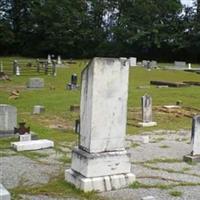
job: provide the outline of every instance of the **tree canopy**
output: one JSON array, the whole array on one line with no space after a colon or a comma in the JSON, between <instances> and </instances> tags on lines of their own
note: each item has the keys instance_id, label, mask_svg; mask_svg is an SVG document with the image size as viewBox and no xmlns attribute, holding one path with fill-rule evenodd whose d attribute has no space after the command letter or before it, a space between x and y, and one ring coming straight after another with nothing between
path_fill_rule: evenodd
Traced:
<instances>
[{"instance_id":1,"label":"tree canopy","mask_svg":"<svg viewBox=\"0 0 200 200\"><path fill-rule=\"evenodd\" d=\"M200 53L200 0L195 1L194 7L184 7L179 0L80 0L4 0L0 0L0 55L7 55L14 54L38 57L42 56L46 57L47 54L61 55L67 58L83 58L97 56L110 56L114 57L131 56L136 56L142 58L146 58L166 60L180 59L182 58L198 62Z\"/></svg>"}]
</instances>

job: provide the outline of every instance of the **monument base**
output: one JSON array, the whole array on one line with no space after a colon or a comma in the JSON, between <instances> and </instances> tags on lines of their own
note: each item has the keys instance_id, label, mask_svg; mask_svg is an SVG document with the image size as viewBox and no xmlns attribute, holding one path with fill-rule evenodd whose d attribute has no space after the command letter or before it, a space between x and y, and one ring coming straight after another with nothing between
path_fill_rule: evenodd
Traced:
<instances>
[{"instance_id":1,"label":"monument base","mask_svg":"<svg viewBox=\"0 0 200 200\"><path fill-rule=\"evenodd\" d=\"M0 200L10 200L11 198L11 197L10 193L6 190L2 184L0 184Z\"/></svg>"},{"instance_id":2,"label":"monument base","mask_svg":"<svg viewBox=\"0 0 200 200\"><path fill-rule=\"evenodd\" d=\"M157 122L141 122L137 124L140 126L143 127L148 127L157 126Z\"/></svg>"},{"instance_id":3,"label":"monument base","mask_svg":"<svg viewBox=\"0 0 200 200\"><path fill-rule=\"evenodd\" d=\"M13 142L11 143L11 147L15 149L17 151L35 150L43 149L48 148L54 147L54 142L50 140L43 139L41 140L26 141L20 142Z\"/></svg>"},{"instance_id":4,"label":"monument base","mask_svg":"<svg viewBox=\"0 0 200 200\"><path fill-rule=\"evenodd\" d=\"M184 156L183 159L185 162L196 163L196 162L200 162L200 155L189 155L191 154Z\"/></svg>"},{"instance_id":5,"label":"monument base","mask_svg":"<svg viewBox=\"0 0 200 200\"><path fill-rule=\"evenodd\" d=\"M75 187L80 189L84 191L85 192L94 191L101 192L114 190L124 188L128 186L135 181L135 175L131 173L121 174L106 176L97 177L93 178L89 178L85 177L80 174L76 172L71 169L69 169L65 171L65 180L74 185L75 185Z\"/></svg>"}]
</instances>

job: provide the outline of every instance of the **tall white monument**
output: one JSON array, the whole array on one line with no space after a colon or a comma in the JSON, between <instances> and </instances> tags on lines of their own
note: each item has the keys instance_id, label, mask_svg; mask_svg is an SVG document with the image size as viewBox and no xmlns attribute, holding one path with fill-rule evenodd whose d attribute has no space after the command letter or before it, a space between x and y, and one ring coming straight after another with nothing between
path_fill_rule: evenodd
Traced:
<instances>
[{"instance_id":1,"label":"tall white monument","mask_svg":"<svg viewBox=\"0 0 200 200\"><path fill-rule=\"evenodd\" d=\"M135 175L131 173L131 165L125 146L126 123L127 113L128 84L129 66L128 60L121 58L122 59L106 58L94 58L84 70L82 73L81 109L80 123L80 137L79 146L72 151L72 160L71 169L65 171L65 179L79 188L85 191L108 191L125 187L127 186L135 180Z\"/></svg>"}]
</instances>

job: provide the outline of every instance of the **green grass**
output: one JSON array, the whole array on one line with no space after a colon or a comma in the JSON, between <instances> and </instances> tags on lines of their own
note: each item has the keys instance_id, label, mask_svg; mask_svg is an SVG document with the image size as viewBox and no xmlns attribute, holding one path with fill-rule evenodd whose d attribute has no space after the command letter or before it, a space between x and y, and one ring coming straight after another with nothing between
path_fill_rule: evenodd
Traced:
<instances>
[{"instance_id":1,"label":"green grass","mask_svg":"<svg viewBox=\"0 0 200 200\"><path fill-rule=\"evenodd\" d=\"M181 197L182 196L182 192L180 191L171 191L169 194L174 197Z\"/></svg>"},{"instance_id":2,"label":"green grass","mask_svg":"<svg viewBox=\"0 0 200 200\"><path fill-rule=\"evenodd\" d=\"M64 177L60 176L55 179L53 179L49 181L50 182L46 184L41 186L33 187L18 187L10 190L13 197L15 197L15 196L19 198L19 194L34 195L47 195L47 196L59 198L59 197L66 198L64 197L71 198L77 198L81 200L100 200L104 199L100 197L94 192L91 192L85 193L80 190L76 189L75 187L68 183L64 180Z\"/></svg>"},{"instance_id":3,"label":"green grass","mask_svg":"<svg viewBox=\"0 0 200 200\"><path fill-rule=\"evenodd\" d=\"M79 118L79 113L71 112L69 109L71 105L80 104L80 90L70 91L65 89L66 85L70 80L71 74L76 73L78 76L78 84L80 84L80 75L88 60L77 60L75 64L71 65L67 68L58 68L56 77L42 73L37 74L35 69L27 69L26 64L30 62L34 65L37 59L17 57L0 57L0 59L3 63L5 72L9 74L12 81L0 81L0 103L10 104L17 107L18 111L18 122L25 121L27 125L31 127L31 131L35 132L41 139L45 138L55 141L55 150L61 153L66 154L62 147L63 143L68 147L78 143L78 136L73 132L74 121ZM128 108L140 111L140 97L147 93L153 97L153 106L161 106L167 104L175 104L177 100L182 102L184 106L200 107L200 87L174 88L169 88L159 89L150 85L150 80L183 81L199 81L200 75L194 73L190 73L178 71L162 70L163 69L148 71L142 68L137 67L130 69L129 84L129 89ZM42 186L22 188L22 187L12 189L13 198L17 199L19 194L46 194L54 196L69 197L71 196L83 199L100 199L95 193L84 194L64 181L64 177L58 177L47 184ZM135 126L136 122L130 118L134 117L134 113L128 112L129 120L128 118L127 132L130 134L138 134L144 131L150 131L158 129L176 130L183 129L191 129L191 119L186 117L176 117L172 115L155 112L153 112L154 121L158 123L158 127L144 128ZM45 88L40 90L30 90L26 89L26 83L29 77L40 77L45 79ZM22 68L22 75L18 77L12 75L12 63L14 59L18 59L19 63ZM16 138L0 138L0 150L10 149L10 142L16 141ZM34 152L27 152L18 154L34 160L48 156ZM38 104L45 106L46 111L41 115L31 115L33 106ZM20 96L18 100L8 99L10 92L17 88L20 92ZM181 162L177 160L154 159L148 163L165 162ZM66 130L54 129L48 126L59 124L67 126ZM59 159L64 163L70 163L70 159L65 155ZM151 87L144 89L136 89L143 84ZM162 137L159 137L156 142L162 141ZM138 144L133 144L132 147L136 148ZM166 186L156 186L163 189ZM56 90L51 90L52 86ZM139 185L139 183L135 183L135 186ZM161 64L162 67L166 64Z\"/></svg>"}]
</instances>

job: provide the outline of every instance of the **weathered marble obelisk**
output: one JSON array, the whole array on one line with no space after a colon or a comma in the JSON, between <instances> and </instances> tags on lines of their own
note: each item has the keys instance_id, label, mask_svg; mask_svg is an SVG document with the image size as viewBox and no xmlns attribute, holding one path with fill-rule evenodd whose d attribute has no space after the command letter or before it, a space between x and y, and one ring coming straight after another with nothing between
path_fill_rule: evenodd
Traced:
<instances>
[{"instance_id":1,"label":"weathered marble obelisk","mask_svg":"<svg viewBox=\"0 0 200 200\"><path fill-rule=\"evenodd\" d=\"M127 186L135 180L135 175L131 173L131 164L126 150L125 149L125 141L127 114L128 83L129 67L128 60L124 58L119 59L109 58L94 58L84 70L82 73L81 109L80 123L80 139L79 146L72 151L72 160L71 169L66 170L65 175L65 179L79 188L85 191L90 191L94 190L99 191L108 191L125 187Z\"/></svg>"},{"instance_id":2,"label":"weathered marble obelisk","mask_svg":"<svg viewBox=\"0 0 200 200\"><path fill-rule=\"evenodd\" d=\"M145 95L141 97L141 101L142 113L142 122L139 123L139 125L143 127L147 127L156 126L157 124L157 123L152 121L152 100L151 96L147 95Z\"/></svg>"}]
</instances>

